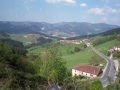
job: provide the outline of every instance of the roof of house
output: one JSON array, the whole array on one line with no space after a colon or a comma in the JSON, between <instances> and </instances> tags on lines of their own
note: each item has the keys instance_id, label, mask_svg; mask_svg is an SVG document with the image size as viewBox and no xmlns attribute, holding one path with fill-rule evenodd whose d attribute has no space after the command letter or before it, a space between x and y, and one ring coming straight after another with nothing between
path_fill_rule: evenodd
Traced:
<instances>
[{"instance_id":1,"label":"roof of house","mask_svg":"<svg viewBox=\"0 0 120 90\"><path fill-rule=\"evenodd\" d=\"M101 68L100 67L92 66L84 64L79 64L73 67L73 69L80 71L81 71L89 73L96 75L98 75L101 70Z\"/></svg>"}]
</instances>

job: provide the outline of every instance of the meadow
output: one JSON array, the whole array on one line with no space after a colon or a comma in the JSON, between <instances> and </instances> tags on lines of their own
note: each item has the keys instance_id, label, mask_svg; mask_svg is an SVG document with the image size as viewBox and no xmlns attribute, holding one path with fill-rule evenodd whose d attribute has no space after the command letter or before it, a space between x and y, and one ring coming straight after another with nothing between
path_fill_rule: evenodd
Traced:
<instances>
[{"instance_id":1,"label":"meadow","mask_svg":"<svg viewBox=\"0 0 120 90\"><path fill-rule=\"evenodd\" d=\"M89 48L87 48L84 50L78 53L73 54L71 55L63 56L63 58L66 62L66 63L68 70L71 70L73 66L77 65L78 64L89 64L89 60L90 60L92 56L96 56L100 58L102 58L97 54L92 50L92 49L88 47Z\"/></svg>"},{"instance_id":2,"label":"meadow","mask_svg":"<svg viewBox=\"0 0 120 90\"><path fill-rule=\"evenodd\" d=\"M28 45L27 42L30 42L35 43L35 39L34 41L33 36L23 37L27 35L25 34L10 34L10 38L13 40L19 41L23 43L24 45Z\"/></svg>"},{"instance_id":3,"label":"meadow","mask_svg":"<svg viewBox=\"0 0 120 90\"><path fill-rule=\"evenodd\" d=\"M58 46L58 47L60 51L62 54L63 59L66 61L66 65L68 70L71 70L73 66L74 66L81 63L84 64L88 64L90 59L91 59L92 56L97 56L95 57L102 58L100 56L95 53L92 49L88 47L84 49L84 45L86 45L84 43L77 45L79 44L65 44L63 43ZM28 49L29 54L28 52L29 55L30 53L38 55L39 53L44 51L46 49L40 46L35 46L37 47L32 47ZM76 47L78 47L82 50L79 52L74 52L74 48ZM75 53L71 53L71 51L73 52Z\"/></svg>"},{"instance_id":4,"label":"meadow","mask_svg":"<svg viewBox=\"0 0 120 90\"><path fill-rule=\"evenodd\" d=\"M82 51L84 48L85 43L84 45L84 43L80 44L71 44L61 43L61 44L57 46L60 51L62 54L62 56L65 56L70 54L72 50L72 52L74 52L74 48L77 47L79 47ZM32 47L28 49L27 49L30 55L30 53L32 53L36 55L39 54L39 53L44 51L45 49L45 47L39 46L34 46L36 47Z\"/></svg>"},{"instance_id":5,"label":"meadow","mask_svg":"<svg viewBox=\"0 0 120 90\"><path fill-rule=\"evenodd\" d=\"M28 54L27 52L28 55L32 54L37 55L41 53L39 52L42 52L46 49L40 46L34 46L36 47L32 47L26 50L28 50Z\"/></svg>"},{"instance_id":6,"label":"meadow","mask_svg":"<svg viewBox=\"0 0 120 90\"><path fill-rule=\"evenodd\" d=\"M119 41L116 39L109 41L105 43L101 44L97 46L94 47L96 48L101 52L105 54L106 54L109 49L114 46L119 46L120 45L120 41Z\"/></svg>"},{"instance_id":7,"label":"meadow","mask_svg":"<svg viewBox=\"0 0 120 90\"><path fill-rule=\"evenodd\" d=\"M98 56L96 57L101 58L100 56L95 53L92 49L88 47L86 48L84 48L85 43L79 44L74 44L60 43L61 44L57 46L62 54L63 59L66 61L66 65L69 71L70 70L71 70L73 66L74 66L81 63L86 64L88 64L90 59L91 59L92 56ZM120 45L120 42L116 39L109 41L105 43L99 45L94 47L96 48L101 52L105 54L107 53L107 51L110 47ZM27 38L23 37L26 35L24 34L12 34L10 35L11 39L23 42L24 45L27 45L26 42L31 42L35 43L35 40L34 40L32 35L28 35L28 37ZM45 47L39 46L34 46L36 47L32 47L28 49L26 50L28 50L28 54L27 55L33 54L35 55L39 55L40 53L45 51ZM76 52L74 51L75 47L79 47L81 50L80 52ZM101 37L96 37L99 38Z\"/></svg>"}]
</instances>

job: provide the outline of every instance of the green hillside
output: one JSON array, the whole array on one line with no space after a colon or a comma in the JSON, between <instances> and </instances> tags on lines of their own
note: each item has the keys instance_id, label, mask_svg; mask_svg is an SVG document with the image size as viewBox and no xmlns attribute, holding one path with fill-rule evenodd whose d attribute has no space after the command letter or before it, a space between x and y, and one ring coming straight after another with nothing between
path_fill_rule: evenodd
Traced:
<instances>
[{"instance_id":1,"label":"green hillside","mask_svg":"<svg viewBox=\"0 0 120 90\"><path fill-rule=\"evenodd\" d=\"M27 45L27 42L35 43L35 41L32 35L30 36L28 36L24 34L10 34L10 38L13 40L19 41L23 43L25 45ZM26 36L26 37L25 38L25 36Z\"/></svg>"},{"instance_id":2,"label":"green hillside","mask_svg":"<svg viewBox=\"0 0 120 90\"><path fill-rule=\"evenodd\" d=\"M75 54L64 56L63 57L66 62L68 70L71 70L73 66L74 66L81 63L84 64L89 64L89 60L93 57L92 56L98 57L96 58L101 58L99 59L103 60L104 64L106 62L102 59L100 59L102 58L97 54L90 48L87 48L83 51ZM102 61L101 61L101 62L102 62Z\"/></svg>"},{"instance_id":3,"label":"green hillside","mask_svg":"<svg viewBox=\"0 0 120 90\"><path fill-rule=\"evenodd\" d=\"M106 54L106 53L110 47L115 46L116 46L120 45L120 41L116 39L109 41L105 43L101 44L97 46L95 46L98 50L105 54Z\"/></svg>"},{"instance_id":4,"label":"green hillside","mask_svg":"<svg viewBox=\"0 0 120 90\"><path fill-rule=\"evenodd\" d=\"M84 45L86 45L84 43L79 45L80 44L67 44L61 43L61 44L57 46L62 54L64 56L68 55L72 52L70 51L74 52L74 48L77 47L79 47L81 50L84 49ZM33 47L32 47L28 49L28 53L29 52L28 54L33 53L34 54L39 54L39 53L44 51L45 49L45 47L37 46Z\"/></svg>"},{"instance_id":5,"label":"green hillside","mask_svg":"<svg viewBox=\"0 0 120 90\"><path fill-rule=\"evenodd\" d=\"M63 44L58 45L58 47L60 51L62 54L63 58L66 62L66 63L68 70L71 70L73 66L74 66L81 63L88 64L90 59L91 59L92 56L97 56L95 57L102 58L96 54L91 48L88 48L84 49L84 45L86 44L83 43L79 45L75 44L65 44L61 43ZM45 47L37 46L36 47L32 47L28 49L28 55L30 54L34 54L37 55L41 53L39 52L43 52L45 49ZM75 47L78 47L82 50L80 52L76 52L74 51Z\"/></svg>"},{"instance_id":6,"label":"green hillside","mask_svg":"<svg viewBox=\"0 0 120 90\"><path fill-rule=\"evenodd\" d=\"M10 37L8 33L4 31L0 31L0 38L9 38Z\"/></svg>"}]
</instances>

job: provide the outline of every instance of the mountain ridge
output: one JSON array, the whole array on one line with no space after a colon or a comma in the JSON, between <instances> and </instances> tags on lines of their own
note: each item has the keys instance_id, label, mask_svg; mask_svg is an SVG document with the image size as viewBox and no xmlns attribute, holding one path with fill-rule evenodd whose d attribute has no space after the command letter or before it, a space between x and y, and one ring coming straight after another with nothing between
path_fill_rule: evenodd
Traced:
<instances>
[{"instance_id":1,"label":"mountain ridge","mask_svg":"<svg viewBox=\"0 0 120 90\"><path fill-rule=\"evenodd\" d=\"M80 22L67 22L53 23L53 24L45 22L35 22L25 21L21 22L7 21L0 21L0 31L5 31L13 33L23 33L38 32L42 32L49 35L54 36L63 37L61 36L72 37L76 36L89 35L96 34L112 29L120 27L120 26L107 24L105 23L96 23Z\"/></svg>"}]
</instances>

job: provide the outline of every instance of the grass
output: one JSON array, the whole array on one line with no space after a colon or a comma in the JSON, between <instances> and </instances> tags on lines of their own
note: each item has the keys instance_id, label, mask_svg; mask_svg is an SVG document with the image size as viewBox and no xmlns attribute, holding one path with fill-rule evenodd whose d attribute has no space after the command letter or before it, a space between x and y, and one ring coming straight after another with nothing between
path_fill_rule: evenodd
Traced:
<instances>
[{"instance_id":1,"label":"grass","mask_svg":"<svg viewBox=\"0 0 120 90\"><path fill-rule=\"evenodd\" d=\"M46 49L41 47L41 46L34 46L36 47L32 47L26 50L28 50L28 55L30 54L34 54L37 55L41 53L39 52L42 52Z\"/></svg>"},{"instance_id":2,"label":"grass","mask_svg":"<svg viewBox=\"0 0 120 90\"><path fill-rule=\"evenodd\" d=\"M91 59L92 56L96 56L100 58L102 58L97 54L90 48L87 48L83 51L75 54L64 56L63 57L67 64L66 63L68 70L71 70L73 66L74 66L81 63L88 64L90 59Z\"/></svg>"},{"instance_id":3,"label":"grass","mask_svg":"<svg viewBox=\"0 0 120 90\"><path fill-rule=\"evenodd\" d=\"M76 45L78 44L65 44L63 43L58 46L58 47L63 56L65 56L69 54L67 53L75 50L73 49L76 47L78 47L82 49L84 48L84 46L83 48L84 44ZM42 52L46 49L44 48L43 48L40 46L34 46L36 47L32 47L28 49L28 51L29 53L38 54L41 52ZM67 51L68 49L68 52Z\"/></svg>"},{"instance_id":4,"label":"grass","mask_svg":"<svg viewBox=\"0 0 120 90\"><path fill-rule=\"evenodd\" d=\"M92 56L97 56L95 57L102 58L97 54L90 48L88 48L84 49L84 43L79 45L73 44L63 44L63 43L58 46L58 47L62 54L63 58L66 62L66 67L67 65L68 70L71 70L73 66L74 66L81 63L88 64L90 59L91 59ZM28 49L28 53L29 52L28 54L33 53L34 54L39 54L39 53L44 51L46 49L41 47L42 46L35 46L37 47L32 47ZM82 50L80 52L72 54L70 53L68 54L67 50L70 52L70 51L74 51L75 46L76 47L80 47ZM106 63L106 62L104 59L105 63Z\"/></svg>"},{"instance_id":5,"label":"grass","mask_svg":"<svg viewBox=\"0 0 120 90\"><path fill-rule=\"evenodd\" d=\"M75 47L79 47L80 49L84 49L84 43L81 44L62 44L63 45L58 47L61 52L63 56L69 55L68 52L70 53L72 51L74 52L74 49ZM69 51L67 52L67 51Z\"/></svg>"},{"instance_id":6,"label":"grass","mask_svg":"<svg viewBox=\"0 0 120 90\"><path fill-rule=\"evenodd\" d=\"M105 43L101 44L97 46L94 47L96 48L101 52L105 54L106 54L110 47L115 46L116 46L120 45L120 41L119 41L116 39L109 41Z\"/></svg>"},{"instance_id":7,"label":"grass","mask_svg":"<svg viewBox=\"0 0 120 90\"><path fill-rule=\"evenodd\" d=\"M19 41L23 43L24 45L28 45L27 44L26 42L30 42L35 43L35 39L34 41L33 36L28 36L27 38L23 37L25 34L10 34L10 38L13 40Z\"/></svg>"}]
</instances>

